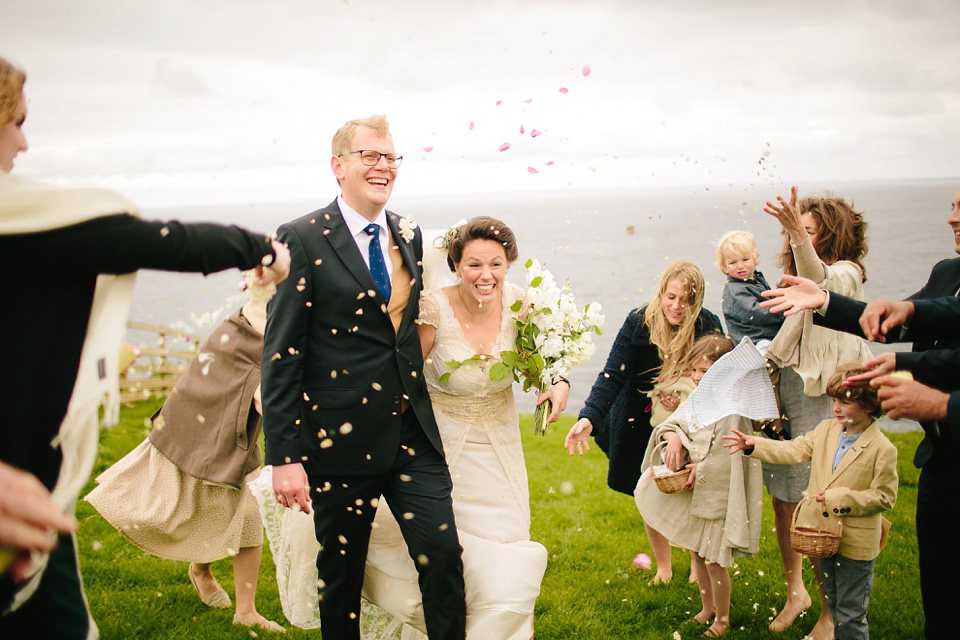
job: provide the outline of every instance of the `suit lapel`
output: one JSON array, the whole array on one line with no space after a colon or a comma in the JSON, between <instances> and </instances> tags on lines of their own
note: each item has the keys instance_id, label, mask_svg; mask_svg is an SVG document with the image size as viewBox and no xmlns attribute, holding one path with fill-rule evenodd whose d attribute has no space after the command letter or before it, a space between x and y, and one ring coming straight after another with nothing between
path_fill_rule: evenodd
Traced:
<instances>
[{"instance_id":1,"label":"suit lapel","mask_svg":"<svg viewBox=\"0 0 960 640\"><path fill-rule=\"evenodd\" d=\"M405 266L410 273L413 281L408 302L399 328L397 332L398 338L412 326L413 322L419 314L419 298L422 285L420 268L416 261L412 240L409 242L403 239L400 233L398 220L399 216L388 211L387 216L388 225L394 242L398 248Z\"/></svg>"},{"instance_id":2,"label":"suit lapel","mask_svg":"<svg viewBox=\"0 0 960 640\"><path fill-rule=\"evenodd\" d=\"M341 260L360 285L366 291L375 291L379 299L379 294L376 283L365 262L349 229L343 219L336 201L322 212L320 221L323 226L323 233L326 239L331 245Z\"/></svg>"}]
</instances>

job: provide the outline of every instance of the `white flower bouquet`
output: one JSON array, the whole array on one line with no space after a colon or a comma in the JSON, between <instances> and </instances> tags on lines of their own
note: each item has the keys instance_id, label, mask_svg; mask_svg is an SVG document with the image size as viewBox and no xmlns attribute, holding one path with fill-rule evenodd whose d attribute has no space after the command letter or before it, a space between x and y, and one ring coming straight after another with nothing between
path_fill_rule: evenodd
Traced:
<instances>
[{"instance_id":1,"label":"white flower bouquet","mask_svg":"<svg viewBox=\"0 0 960 640\"><path fill-rule=\"evenodd\" d=\"M593 354L592 333L601 334L604 320L599 302L587 304L581 312L577 308L567 280L562 288L555 282L551 273L543 269L537 260L529 260L525 263L527 287L523 301L517 301L510 309L516 313L517 336L514 351L500 351L498 362L491 365L490 379L501 379L510 373L518 383L522 379L524 392L533 388L541 393L560 380L574 367L586 361ZM536 407L534 431L536 435L545 435L551 404L549 400ZM467 362L447 362L451 368L456 368ZM475 356L469 360L479 360L482 356Z\"/></svg>"}]
</instances>

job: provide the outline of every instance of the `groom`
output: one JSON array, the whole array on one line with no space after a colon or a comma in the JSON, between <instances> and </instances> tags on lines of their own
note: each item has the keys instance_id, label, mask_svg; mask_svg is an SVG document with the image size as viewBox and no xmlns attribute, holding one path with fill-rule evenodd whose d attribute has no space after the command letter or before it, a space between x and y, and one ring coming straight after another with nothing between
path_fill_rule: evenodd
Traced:
<instances>
[{"instance_id":1,"label":"groom","mask_svg":"<svg viewBox=\"0 0 960 640\"><path fill-rule=\"evenodd\" d=\"M334 135L331 165L342 194L328 206L279 227L278 235L291 251L291 273L269 305L264 344L262 388L266 462L274 466L273 489L279 504L313 513L315 530L321 549L317 559L320 615L323 640L358 640L361 593L368 542L378 500L384 495L399 525L418 570L426 626L430 640L464 640L465 602L461 556L452 507L452 485L422 372L423 361L415 323L422 284L422 242L419 228L399 224L400 217L385 210L402 157L396 154L385 116L349 121Z\"/></svg>"}]
</instances>

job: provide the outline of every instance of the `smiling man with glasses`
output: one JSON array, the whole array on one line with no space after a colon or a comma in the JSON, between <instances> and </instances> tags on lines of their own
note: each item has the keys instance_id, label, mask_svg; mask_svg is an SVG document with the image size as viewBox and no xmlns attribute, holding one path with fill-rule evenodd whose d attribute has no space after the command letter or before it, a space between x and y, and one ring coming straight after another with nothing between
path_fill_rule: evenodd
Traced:
<instances>
[{"instance_id":1,"label":"smiling man with glasses","mask_svg":"<svg viewBox=\"0 0 960 640\"><path fill-rule=\"evenodd\" d=\"M396 519L420 574L424 618L430 640L464 640L465 604L461 554L452 508L450 475L443 456L442 443L424 381L421 347L416 328L422 284L422 237L416 227L412 238L401 236L397 214L385 210L403 156L396 154L385 117L375 116L346 123L333 137L331 165L342 194L328 206L279 227L278 236L291 248L290 286L281 285L269 306L264 345L262 388L266 461L273 466L273 491L279 504L313 513L315 533L321 549L317 559L320 615L324 640L358 640L361 593L367 549L376 506L383 495Z\"/></svg>"}]
</instances>

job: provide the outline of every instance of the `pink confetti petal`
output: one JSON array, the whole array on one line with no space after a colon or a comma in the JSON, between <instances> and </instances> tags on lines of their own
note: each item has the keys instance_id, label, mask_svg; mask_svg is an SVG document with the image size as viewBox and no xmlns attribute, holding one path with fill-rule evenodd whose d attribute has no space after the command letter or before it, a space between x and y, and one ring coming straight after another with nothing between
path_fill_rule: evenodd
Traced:
<instances>
[{"instance_id":1,"label":"pink confetti petal","mask_svg":"<svg viewBox=\"0 0 960 640\"><path fill-rule=\"evenodd\" d=\"M525 132L524 126L522 125L521 125L519 130L520 134L524 134Z\"/></svg>"},{"instance_id":2,"label":"pink confetti petal","mask_svg":"<svg viewBox=\"0 0 960 640\"><path fill-rule=\"evenodd\" d=\"M549 161L546 163L547 165L548 166L554 165L554 163L553 161Z\"/></svg>"},{"instance_id":3,"label":"pink confetti petal","mask_svg":"<svg viewBox=\"0 0 960 640\"><path fill-rule=\"evenodd\" d=\"M568 93L568 89L565 87L561 87L559 90L559 92L563 94L567 94Z\"/></svg>"},{"instance_id":4,"label":"pink confetti petal","mask_svg":"<svg viewBox=\"0 0 960 640\"><path fill-rule=\"evenodd\" d=\"M497 100L496 103L497 107L498 106L502 103L502 100Z\"/></svg>"},{"instance_id":5,"label":"pink confetti petal","mask_svg":"<svg viewBox=\"0 0 960 640\"><path fill-rule=\"evenodd\" d=\"M471 130L471 132L474 128L474 123L472 120L469 125L469 130Z\"/></svg>"},{"instance_id":6,"label":"pink confetti petal","mask_svg":"<svg viewBox=\"0 0 960 640\"><path fill-rule=\"evenodd\" d=\"M538 130L534 129L532 129L529 135L533 138L537 137L537 136L541 135L542 132Z\"/></svg>"},{"instance_id":7,"label":"pink confetti petal","mask_svg":"<svg viewBox=\"0 0 960 640\"><path fill-rule=\"evenodd\" d=\"M524 103L530 103L532 102L532 98L527 98L529 99L524 100Z\"/></svg>"},{"instance_id":8,"label":"pink confetti petal","mask_svg":"<svg viewBox=\"0 0 960 640\"><path fill-rule=\"evenodd\" d=\"M532 167L528 167L527 169L529 173L534 174L538 174L539 172L536 168Z\"/></svg>"},{"instance_id":9,"label":"pink confetti petal","mask_svg":"<svg viewBox=\"0 0 960 640\"><path fill-rule=\"evenodd\" d=\"M633 560L633 565L644 570L649 570L651 567L651 558L646 554L641 553L636 556Z\"/></svg>"},{"instance_id":10,"label":"pink confetti petal","mask_svg":"<svg viewBox=\"0 0 960 640\"><path fill-rule=\"evenodd\" d=\"M502 143L499 148L499 152L500 150L502 152L507 150L510 148L510 144L508 142Z\"/></svg>"},{"instance_id":11,"label":"pink confetti petal","mask_svg":"<svg viewBox=\"0 0 960 640\"><path fill-rule=\"evenodd\" d=\"M431 146L425 146L423 148L425 152L431 152L433 149L433 147Z\"/></svg>"},{"instance_id":12,"label":"pink confetti petal","mask_svg":"<svg viewBox=\"0 0 960 640\"><path fill-rule=\"evenodd\" d=\"M584 65L582 72L583 76L589 76L591 72L591 67L588 65Z\"/></svg>"}]
</instances>

